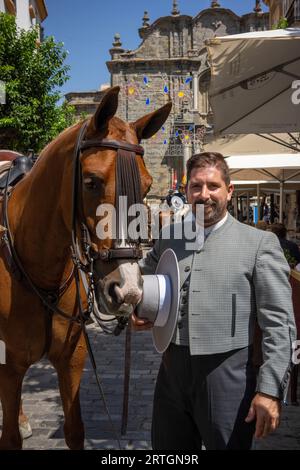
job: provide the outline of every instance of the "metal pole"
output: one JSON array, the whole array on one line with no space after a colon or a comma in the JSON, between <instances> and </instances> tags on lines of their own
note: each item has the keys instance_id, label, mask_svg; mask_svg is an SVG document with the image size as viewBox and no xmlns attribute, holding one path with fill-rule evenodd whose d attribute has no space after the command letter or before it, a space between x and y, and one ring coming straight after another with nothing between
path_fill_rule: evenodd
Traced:
<instances>
[{"instance_id":1,"label":"metal pole","mask_svg":"<svg viewBox=\"0 0 300 470\"><path fill-rule=\"evenodd\" d=\"M249 190L247 193L247 199L246 203L247 215L246 222L249 223L249 213L250 203Z\"/></svg>"},{"instance_id":2,"label":"metal pole","mask_svg":"<svg viewBox=\"0 0 300 470\"><path fill-rule=\"evenodd\" d=\"M261 185L257 184L257 213L258 221L261 220L260 213L260 186Z\"/></svg>"},{"instance_id":3,"label":"metal pole","mask_svg":"<svg viewBox=\"0 0 300 470\"><path fill-rule=\"evenodd\" d=\"M274 222L274 214L275 210L273 209L275 209L274 204L274 193L272 193L270 197L270 223L273 224Z\"/></svg>"},{"instance_id":4,"label":"metal pole","mask_svg":"<svg viewBox=\"0 0 300 470\"><path fill-rule=\"evenodd\" d=\"M280 182L280 205L279 218L279 222L282 223L283 223L283 211L284 193L284 183L282 182Z\"/></svg>"},{"instance_id":5,"label":"metal pole","mask_svg":"<svg viewBox=\"0 0 300 470\"><path fill-rule=\"evenodd\" d=\"M234 216L237 220L238 218L238 197L236 194L234 197Z\"/></svg>"}]
</instances>

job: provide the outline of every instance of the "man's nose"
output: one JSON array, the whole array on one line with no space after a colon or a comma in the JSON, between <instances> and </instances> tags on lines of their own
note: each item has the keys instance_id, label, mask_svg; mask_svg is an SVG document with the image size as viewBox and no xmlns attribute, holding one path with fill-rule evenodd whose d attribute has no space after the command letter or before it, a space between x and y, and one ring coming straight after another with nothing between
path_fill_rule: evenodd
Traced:
<instances>
[{"instance_id":1,"label":"man's nose","mask_svg":"<svg viewBox=\"0 0 300 470\"><path fill-rule=\"evenodd\" d=\"M210 193L207 187L208 186L203 186L201 190L200 196L203 201L206 201L210 199Z\"/></svg>"}]
</instances>

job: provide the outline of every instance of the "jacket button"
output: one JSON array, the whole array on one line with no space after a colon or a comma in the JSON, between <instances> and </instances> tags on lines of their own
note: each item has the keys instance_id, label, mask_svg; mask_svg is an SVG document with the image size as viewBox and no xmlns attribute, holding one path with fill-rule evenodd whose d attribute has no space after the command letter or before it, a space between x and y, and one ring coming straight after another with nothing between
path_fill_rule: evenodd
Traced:
<instances>
[{"instance_id":1,"label":"jacket button","mask_svg":"<svg viewBox=\"0 0 300 470\"><path fill-rule=\"evenodd\" d=\"M189 270L191 269L190 266L186 266L184 269L185 272L191 271Z\"/></svg>"}]
</instances>

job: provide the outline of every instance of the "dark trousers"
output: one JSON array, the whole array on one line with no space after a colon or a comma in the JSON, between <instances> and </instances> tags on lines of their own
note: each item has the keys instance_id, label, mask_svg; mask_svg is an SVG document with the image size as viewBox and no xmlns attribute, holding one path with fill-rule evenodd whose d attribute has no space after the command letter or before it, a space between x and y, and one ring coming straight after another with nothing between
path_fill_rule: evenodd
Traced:
<instances>
[{"instance_id":1,"label":"dark trousers","mask_svg":"<svg viewBox=\"0 0 300 470\"><path fill-rule=\"evenodd\" d=\"M251 347L214 355L191 356L188 347L171 344L163 356L155 389L152 428L152 446L154 450L200 451L203 443L207 450L237 449L250 450L255 427L255 423L245 423L245 419L248 413L255 391L256 383L256 374L251 360L252 352Z\"/></svg>"}]
</instances>

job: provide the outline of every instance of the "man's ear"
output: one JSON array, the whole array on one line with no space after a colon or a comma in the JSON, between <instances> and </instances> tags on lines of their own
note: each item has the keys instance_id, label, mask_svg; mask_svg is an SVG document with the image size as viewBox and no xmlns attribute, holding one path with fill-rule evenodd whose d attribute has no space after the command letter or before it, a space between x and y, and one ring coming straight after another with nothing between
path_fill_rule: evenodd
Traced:
<instances>
[{"instance_id":1,"label":"man's ear","mask_svg":"<svg viewBox=\"0 0 300 470\"><path fill-rule=\"evenodd\" d=\"M172 107L172 103L168 101L168 103L156 111L146 115L130 125L135 129L139 142L143 139L147 139L154 135L161 127L167 119L170 113Z\"/></svg>"},{"instance_id":2,"label":"man's ear","mask_svg":"<svg viewBox=\"0 0 300 470\"><path fill-rule=\"evenodd\" d=\"M118 106L118 96L120 89L119 85L108 89L99 104L97 109L92 117L87 130L87 135L96 131L106 130L109 121L115 114L117 110Z\"/></svg>"},{"instance_id":3,"label":"man's ear","mask_svg":"<svg viewBox=\"0 0 300 470\"><path fill-rule=\"evenodd\" d=\"M228 187L228 192L227 199L228 203L232 198L232 197L234 190L234 186L231 182Z\"/></svg>"}]
</instances>

